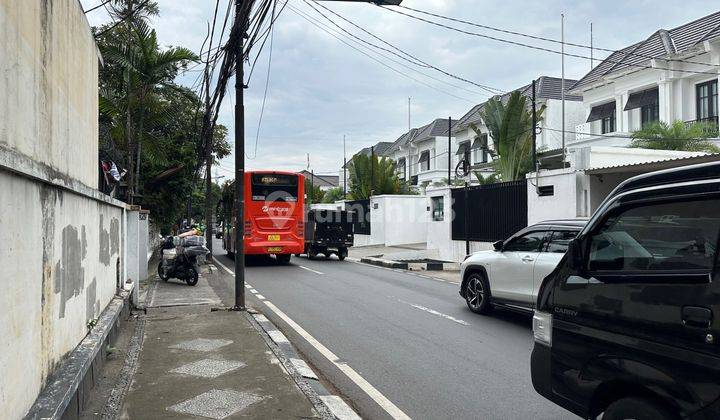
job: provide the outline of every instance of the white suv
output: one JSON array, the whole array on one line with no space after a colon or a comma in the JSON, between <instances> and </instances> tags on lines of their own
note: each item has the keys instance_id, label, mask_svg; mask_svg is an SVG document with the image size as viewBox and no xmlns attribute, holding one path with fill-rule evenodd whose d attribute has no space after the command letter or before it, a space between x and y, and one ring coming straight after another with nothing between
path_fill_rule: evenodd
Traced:
<instances>
[{"instance_id":1,"label":"white suv","mask_svg":"<svg viewBox=\"0 0 720 420\"><path fill-rule=\"evenodd\" d=\"M586 223L588 219L568 219L547 221L530 226L518 232L506 240L493 243L494 250L477 252L467 256L461 265L461 283L460 294L473 312L486 314L495 306L528 312L534 308L539 288L544 278L557 266L567 249L568 244L579 232Z\"/></svg>"}]
</instances>

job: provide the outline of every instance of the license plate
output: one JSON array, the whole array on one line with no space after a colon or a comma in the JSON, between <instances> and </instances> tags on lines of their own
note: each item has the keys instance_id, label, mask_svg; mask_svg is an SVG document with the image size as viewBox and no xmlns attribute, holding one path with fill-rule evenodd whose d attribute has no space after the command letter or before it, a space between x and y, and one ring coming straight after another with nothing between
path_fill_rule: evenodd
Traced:
<instances>
[{"instance_id":1,"label":"license plate","mask_svg":"<svg viewBox=\"0 0 720 420\"><path fill-rule=\"evenodd\" d=\"M272 235L268 235L268 241L280 241L280 235L278 234L270 234Z\"/></svg>"},{"instance_id":2,"label":"license plate","mask_svg":"<svg viewBox=\"0 0 720 420\"><path fill-rule=\"evenodd\" d=\"M283 247L268 247L267 249L268 253L278 253L282 252Z\"/></svg>"}]
</instances>

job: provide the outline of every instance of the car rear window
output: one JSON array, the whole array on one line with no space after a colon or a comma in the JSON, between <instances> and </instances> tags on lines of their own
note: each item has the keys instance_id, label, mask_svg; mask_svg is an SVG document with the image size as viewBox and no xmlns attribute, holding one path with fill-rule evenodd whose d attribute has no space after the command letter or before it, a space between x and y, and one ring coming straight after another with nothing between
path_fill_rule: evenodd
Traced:
<instances>
[{"instance_id":1,"label":"car rear window","mask_svg":"<svg viewBox=\"0 0 720 420\"><path fill-rule=\"evenodd\" d=\"M717 211L720 200L716 199L653 204L631 208L607 219L599 231L593 235L590 243L589 270L636 271L648 271L653 272L687 270L698 270L711 271L714 263L720 225L720 216Z\"/></svg>"}]
</instances>

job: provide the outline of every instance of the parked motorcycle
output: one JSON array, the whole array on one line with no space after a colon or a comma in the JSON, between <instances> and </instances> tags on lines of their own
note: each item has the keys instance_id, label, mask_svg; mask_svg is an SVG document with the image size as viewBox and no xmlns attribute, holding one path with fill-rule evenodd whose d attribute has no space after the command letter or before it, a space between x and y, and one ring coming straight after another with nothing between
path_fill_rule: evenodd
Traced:
<instances>
[{"instance_id":1,"label":"parked motorcycle","mask_svg":"<svg viewBox=\"0 0 720 420\"><path fill-rule=\"evenodd\" d=\"M163 281L167 281L171 278L176 278L184 281L190 286L196 286L199 276L199 269L197 257L201 255L206 255L210 252L203 244L203 238L198 236L193 236L181 238L177 236L173 237L169 236L160 244L160 261L158 265L158 275Z\"/></svg>"}]
</instances>

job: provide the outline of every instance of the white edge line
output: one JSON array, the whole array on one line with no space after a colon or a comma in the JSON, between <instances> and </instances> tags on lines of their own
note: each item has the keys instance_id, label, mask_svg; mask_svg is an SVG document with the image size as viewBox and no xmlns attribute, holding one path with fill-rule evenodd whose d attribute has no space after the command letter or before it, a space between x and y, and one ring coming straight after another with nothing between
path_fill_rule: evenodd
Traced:
<instances>
[{"instance_id":1,"label":"white edge line","mask_svg":"<svg viewBox=\"0 0 720 420\"><path fill-rule=\"evenodd\" d=\"M265 300L266 299L263 295L258 293L257 295L256 293L256 297L261 300Z\"/></svg>"},{"instance_id":2,"label":"white edge line","mask_svg":"<svg viewBox=\"0 0 720 420\"><path fill-rule=\"evenodd\" d=\"M338 368L352 381L360 388L394 419L410 420L410 417L394 404L352 368L348 365L340 362L338 357L331 351L290 318L270 301L264 300L266 306L285 322L328 360Z\"/></svg>"},{"instance_id":3,"label":"white edge line","mask_svg":"<svg viewBox=\"0 0 720 420\"><path fill-rule=\"evenodd\" d=\"M298 265L299 268L312 272L319 275L323 275L324 273L315 270L301 265Z\"/></svg>"},{"instance_id":4,"label":"white edge line","mask_svg":"<svg viewBox=\"0 0 720 420\"><path fill-rule=\"evenodd\" d=\"M234 272L227 267L223 264L219 262L217 258L216 259L215 257L213 262L218 265L228 273L231 275L234 275Z\"/></svg>"}]
</instances>

